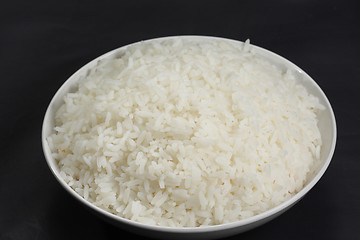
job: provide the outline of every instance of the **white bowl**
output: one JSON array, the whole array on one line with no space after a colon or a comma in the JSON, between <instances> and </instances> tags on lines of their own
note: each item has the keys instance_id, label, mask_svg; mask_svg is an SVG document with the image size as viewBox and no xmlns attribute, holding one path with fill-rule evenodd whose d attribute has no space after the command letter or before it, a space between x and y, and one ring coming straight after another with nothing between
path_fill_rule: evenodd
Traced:
<instances>
[{"instance_id":1,"label":"white bowl","mask_svg":"<svg viewBox=\"0 0 360 240\"><path fill-rule=\"evenodd\" d=\"M264 58L283 69L293 69L296 73L297 80L303 84L310 93L318 98L320 102L326 109L318 115L318 124L323 140L323 145L321 149L321 163L310 177L304 188L290 199L275 207L258 215L242 220L225 224L206 227L177 228L173 227L152 226L132 221L112 214L92 204L85 200L70 187L66 183L61 177L59 173L59 169L55 160L52 156L48 145L46 139L54 130L54 117L57 110L63 103L63 99L66 93L77 91L77 83L82 76L88 74L88 70L95 66L98 60L106 58L114 58L122 53L129 45L109 52L95 59L84 66L72 75L61 87L54 96L47 109L43 123L42 132L42 145L46 160L54 176L63 187L66 190L79 201L101 217L113 224L119 227L142 235L163 238L179 239L186 238L198 238L208 239L228 236L243 232L263 224L279 215L288 209L300 200L320 179L329 165L334 152L336 140L336 124L334 114L330 104L328 100L323 92L313 79L298 67L281 56L259 47L253 46L256 54ZM200 39L208 40L215 39L236 43L240 43L238 41L213 37L199 36L176 36L147 40L148 41L159 41L173 38Z\"/></svg>"}]
</instances>

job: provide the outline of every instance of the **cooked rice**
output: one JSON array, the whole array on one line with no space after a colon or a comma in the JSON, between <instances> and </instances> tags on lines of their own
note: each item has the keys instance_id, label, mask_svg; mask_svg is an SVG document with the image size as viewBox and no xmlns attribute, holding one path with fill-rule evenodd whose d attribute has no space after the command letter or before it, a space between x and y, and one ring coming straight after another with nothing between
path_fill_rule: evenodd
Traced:
<instances>
[{"instance_id":1,"label":"cooked rice","mask_svg":"<svg viewBox=\"0 0 360 240\"><path fill-rule=\"evenodd\" d=\"M142 223L175 227L192 227L222 224L247 218L263 212L280 204L302 189L312 166L320 156L321 138L317 125L316 113L323 108L316 97L309 94L303 86L297 83L292 71L283 71L254 54L249 42L236 44L221 40L192 40L175 38L170 40L143 42L127 47L122 56L101 61L80 82L77 92L67 94L62 105L57 112L55 132L47 140L60 169L61 176L73 189L85 199L97 206L116 215Z\"/></svg>"}]
</instances>

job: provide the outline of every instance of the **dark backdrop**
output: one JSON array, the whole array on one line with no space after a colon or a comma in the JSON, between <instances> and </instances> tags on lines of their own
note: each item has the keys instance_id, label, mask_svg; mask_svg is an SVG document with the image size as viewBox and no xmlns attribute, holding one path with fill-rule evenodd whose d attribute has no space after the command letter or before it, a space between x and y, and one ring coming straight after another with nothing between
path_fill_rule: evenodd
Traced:
<instances>
[{"instance_id":1,"label":"dark backdrop","mask_svg":"<svg viewBox=\"0 0 360 240\"><path fill-rule=\"evenodd\" d=\"M241 40L251 39L252 43L278 53L298 65L317 81L328 97L334 109L338 126L338 143L332 163L319 183L294 208L269 223L254 230L229 238L234 239L259 239L265 237L272 239L359 239L360 217L359 145L360 129L359 97L360 55L360 9L358 1L267 0L259 1L89 1L82 0L66 1L15 1L2 1L0 8L0 114L1 118L0 133L0 239L111 239L142 238L118 229L102 221L77 203L56 181L47 167L41 148L41 124L47 106L55 92L72 73L94 58L110 50L136 41L163 36L192 34L217 36Z\"/></svg>"}]
</instances>

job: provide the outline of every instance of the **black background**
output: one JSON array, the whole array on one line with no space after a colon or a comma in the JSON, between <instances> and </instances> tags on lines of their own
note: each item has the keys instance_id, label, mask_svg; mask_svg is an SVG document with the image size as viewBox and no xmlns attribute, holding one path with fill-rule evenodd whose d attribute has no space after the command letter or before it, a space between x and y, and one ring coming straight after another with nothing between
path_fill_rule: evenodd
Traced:
<instances>
[{"instance_id":1,"label":"black background","mask_svg":"<svg viewBox=\"0 0 360 240\"><path fill-rule=\"evenodd\" d=\"M2 1L0 8L0 97L1 115L0 134L0 239L143 239L137 236L115 228L89 212L63 190L52 175L46 164L41 147L41 125L48 104L56 91L70 75L87 62L104 53L118 47L141 40L172 35L205 35L225 37L244 41L249 37L252 43L278 53L299 66L315 79L328 97L334 109L338 127L338 140L335 154L329 168L318 184L294 207L276 219L254 230L229 238L234 239L259 239L265 237L272 239L360 239L360 183L358 175L360 171L359 155L360 141L359 85L360 67L360 9L358 1L313 1L309 0L241 1L89 1L82 0L68 1L37 1Z\"/></svg>"}]
</instances>

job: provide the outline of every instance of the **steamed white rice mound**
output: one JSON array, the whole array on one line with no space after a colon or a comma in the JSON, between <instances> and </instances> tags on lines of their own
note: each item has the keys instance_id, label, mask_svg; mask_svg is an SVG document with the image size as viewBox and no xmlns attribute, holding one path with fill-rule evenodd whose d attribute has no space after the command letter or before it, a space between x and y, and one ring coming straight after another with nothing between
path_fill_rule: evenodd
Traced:
<instances>
[{"instance_id":1,"label":"steamed white rice mound","mask_svg":"<svg viewBox=\"0 0 360 240\"><path fill-rule=\"evenodd\" d=\"M235 44L221 40L201 41L181 39L173 39L154 42L142 42L127 48L123 55L115 59L103 60L86 76L81 80L77 91L66 95L64 103L57 112L55 132L47 140L60 169L62 178L82 197L97 206L116 215L142 223L175 227L194 227L221 224L244 219L263 212L280 204L302 189L309 173L320 155L321 138L317 125L316 113L323 108L315 97L309 94L304 87L298 84L290 71L285 72L255 55L250 44Z\"/></svg>"}]
</instances>

